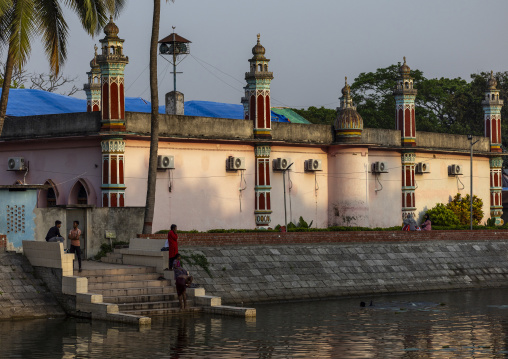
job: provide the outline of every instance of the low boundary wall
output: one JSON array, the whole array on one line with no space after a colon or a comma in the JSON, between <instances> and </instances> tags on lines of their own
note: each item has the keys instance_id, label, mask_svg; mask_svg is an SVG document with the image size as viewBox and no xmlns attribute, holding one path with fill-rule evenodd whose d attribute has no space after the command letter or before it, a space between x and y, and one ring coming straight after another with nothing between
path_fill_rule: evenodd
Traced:
<instances>
[{"instance_id":1,"label":"low boundary wall","mask_svg":"<svg viewBox=\"0 0 508 359\"><path fill-rule=\"evenodd\" d=\"M342 296L367 296L378 294L440 290L463 289L508 286L508 231L485 231L382 232L322 232L215 234L179 234L179 251L185 255L200 254L207 258L210 275L199 265L185 265L209 294L222 297L223 302L239 304L268 301L300 300Z\"/></svg>"}]
</instances>

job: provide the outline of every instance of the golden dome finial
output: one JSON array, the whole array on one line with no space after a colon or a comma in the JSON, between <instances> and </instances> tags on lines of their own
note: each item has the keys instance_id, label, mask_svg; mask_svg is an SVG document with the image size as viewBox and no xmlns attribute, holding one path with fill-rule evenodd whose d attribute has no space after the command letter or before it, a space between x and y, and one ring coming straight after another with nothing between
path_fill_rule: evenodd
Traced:
<instances>
[{"instance_id":1,"label":"golden dome finial","mask_svg":"<svg viewBox=\"0 0 508 359\"><path fill-rule=\"evenodd\" d=\"M258 33L257 36L257 42L259 45L260 41L260 33Z\"/></svg>"},{"instance_id":2,"label":"golden dome finial","mask_svg":"<svg viewBox=\"0 0 508 359\"><path fill-rule=\"evenodd\" d=\"M406 58L404 55L403 58L404 64L406 64Z\"/></svg>"}]
</instances>

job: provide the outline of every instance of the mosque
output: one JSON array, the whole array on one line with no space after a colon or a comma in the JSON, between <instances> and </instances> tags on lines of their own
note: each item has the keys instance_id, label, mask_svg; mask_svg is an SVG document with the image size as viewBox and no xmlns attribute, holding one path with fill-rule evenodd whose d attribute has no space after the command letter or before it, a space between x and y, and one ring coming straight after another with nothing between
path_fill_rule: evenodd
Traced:
<instances>
[{"instance_id":1,"label":"mosque","mask_svg":"<svg viewBox=\"0 0 508 359\"><path fill-rule=\"evenodd\" d=\"M400 225L411 214L418 220L437 203L446 203L458 193L468 195L473 184L473 193L483 200L484 219L495 218L498 225L503 223L502 183L501 120L500 112L503 102L499 97L496 80L491 75L483 104L486 136L469 139L465 136L417 131L416 95L410 68L404 58L393 94L396 102L393 130L364 128L362 119L353 103L347 78L342 91L334 125L319 125L272 120L270 85L275 75L269 70L269 60L258 36L245 76L245 95L242 99L243 119L161 114L155 211L153 230L167 229L175 222L181 230L238 229L267 228L302 218L319 228L334 226L388 227ZM124 40L118 37L119 29L111 20L104 30L105 35L92 61L85 90L87 95L86 106L82 112L7 117L0 139L0 186L43 185L36 190L35 208L74 207L140 208L145 206L150 136L150 113L126 110L124 70L129 61L123 50ZM471 146L474 150L471 169Z\"/></svg>"}]
</instances>

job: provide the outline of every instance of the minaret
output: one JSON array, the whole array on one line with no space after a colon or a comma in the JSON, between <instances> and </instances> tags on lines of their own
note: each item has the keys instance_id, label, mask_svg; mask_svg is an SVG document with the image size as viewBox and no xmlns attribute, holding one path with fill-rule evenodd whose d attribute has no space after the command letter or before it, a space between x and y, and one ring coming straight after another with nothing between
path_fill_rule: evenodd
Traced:
<instances>
[{"instance_id":1,"label":"minaret","mask_svg":"<svg viewBox=\"0 0 508 359\"><path fill-rule=\"evenodd\" d=\"M497 83L492 71L488 83L488 87L485 93L485 98L482 102L484 112L485 130L485 137L489 137L490 141L490 151L494 153L502 152L501 145L501 110L504 101L499 99L500 90L497 89ZM490 217L495 219L495 225L501 225L505 222L501 218L503 213L502 196L502 165L503 161L501 157L491 157L490 162Z\"/></svg>"},{"instance_id":2,"label":"minaret","mask_svg":"<svg viewBox=\"0 0 508 359\"><path fill-rule=\"evenodd\" d=\"M409 147L416 146L415 110L415 99L417 92L417 90L413 88L413 79L410 75L410 68L406 63L406 59L404 56L404 62L399 71L400 75L397 81L396 88L393 93L396 101L396 129L401 131L401 143L404 147L408 146Z\"/></svg>"},{"instance_id":3,"label":"minaret","mask_svg":"<svg viewBox=\"0 0 508 359\"><path fill-rule=\"evenodd\" d=\"M100 111L101 107L101 72L100 67L97 62L97 47L95 44L94 48L95 52L94 58L90 62L91 71L87 72L88 82L84 86L84 90L86 94L87 102L87 112L93 112Z\"/></svg>"},{"instance_id":4,"label":"minaret","mask_svg":"<svg viewBox=\"0 0 508 359\"><path fill-rule=\"evenodd\" d=\"M244 105L245 119L253 121L253 129L254 137L258 140L255 145L255 222L257 228L268 228L271 218L271 203L270 192L271 188L270 175L270 154L271 150L270 143L262 140L271 140L271 119L270 96L270 84L274 74L268 71L268 65L269 59L264 58L265 49L260 43L260 36L258 33L257 38L257 44L252 48L253 57L249 60L250 64L250 71L246 73L245 77L247 82L245 89L245 97L241 99Z\"/></svg>"},{"instance_id":5,"label":"minaret","mask_svg":"<svg viewBox=\"0 0 508 359\"><path fill-rule=\"evenodd\" d=\"M340 102L340 106L337 110L337 116L334 123L335 139L338 142L348 142L358 140L360 140L363 129L363 120L359 113L357 112L352 100L350 93L350 87L347 82L347 76L345 79L345 85L341 92L343 96L339 98Z\"/></svg>"},{"instance_id":6,"label":"minaret","mask_svg":"<svg viewBox=\"0 0 508 359\"><path fill-rule=\"evenodd\" d=\"M245 89L245 98L248 99L249 112L245 119L253 120L254 132L255 138L266 138L271 139L271 118L270 95L270 84L273 77L273 73L268 71L268 63L270 60L265 58L265 49L260 43L260 33L257 36L257 44L253 47L252 52L254 56L249 60L250 64L250 71L245 74L245 78L247 82Z\"/></svg>"},{"instance_id":7,"label":"minaret","mask_svg":"<svg viewBox=\"0 0 508 359\"><path fill-rule=\"evenodd\" d=\"M101 99L102 122L101 131L125 131L125 108L124 85L124 70L125 66L128 62L128 57L123 55L123 44L124 40L118 37L119 28L113 22L112 16L110 22L104 27L105 38L100 40L101 43L102 53L95 58L100 67L101 71L101 84L102 86Z\"/></svg>"},{"instance_id":8,"label":"minaret","mask_svg":"<svg viewBox=\"0 0 508 359\"><path fill-rule=\"evenodd\" d=\"M100 65L101 77L101 131L108 135L101 141L102 159L102 182L101 187L102 207L125 207L125 194L126 188L124 178L125 140L115 132L125 131L125 108L124 85L124 69L129 60L123 53L123 39L118 38L119 29L113 22L112 16L110 22L104 27L105 38L100 40L102 53L96 56L96 62Z\"/></svg>"},{"instance_id":9,"label":"minaret","mask_svg":"<svg viewBox=\"0 0 508 359\"><path fill-rule=\"evenodd\" d=\"M400 76L398 77L396 88L393 93L396 101L396 129L401 131L401 147L410 147L402 151L401 156L401 165L402 173L401 180L402 202L401 200L402 210L402 221L409 216L415 217L416 206L415 201L415 168L416 156L415 151L409 148L417 145L416 144L415 107L415 101L417 90L413 88L413 79L410 75L410 68L406 63L406 59L404 56L404 62L399 71Z\"/></svg>"}]
</instances>

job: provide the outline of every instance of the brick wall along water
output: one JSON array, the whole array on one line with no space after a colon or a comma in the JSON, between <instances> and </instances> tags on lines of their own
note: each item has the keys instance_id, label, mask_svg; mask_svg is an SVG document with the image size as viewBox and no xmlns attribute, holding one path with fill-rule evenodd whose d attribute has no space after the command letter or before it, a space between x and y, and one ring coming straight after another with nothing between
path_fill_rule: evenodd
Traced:
<instances>
[{"instance_id":1,"label":"brick wall along water","mask_svg":"<svg viewBox=\"0 0 508 359\"><path fill-rule=\"evenodd\" d=\"M387 232L376 240L374 236L365 238L363 242L351 243L352 237L330 237L330 232L322 239L307 233L307 243L290 243L295 240L305 241L305 233L271 234L265 233L263 245L255 244L248 239L255 236L215 234L222 242L220 246L213 246L211 241L205 241L210 235L182 235L180 250L184 255L201 254L208 260L211 277L200 266L185 264L196 278L196 282L202 284L208 294L221 296L225 303L249 303L261 301L276 301L359 295L368 299L368 295L401 292L497 287L508 285L508 233L501 231L452 231L435 231L430 233L417 233ZM364 232L356 237L369 235L374 232ZM404 236L412 241L401 241L399 237ZM241 244L244 237L249 244Z\"/></svg>"}]
</instances>

